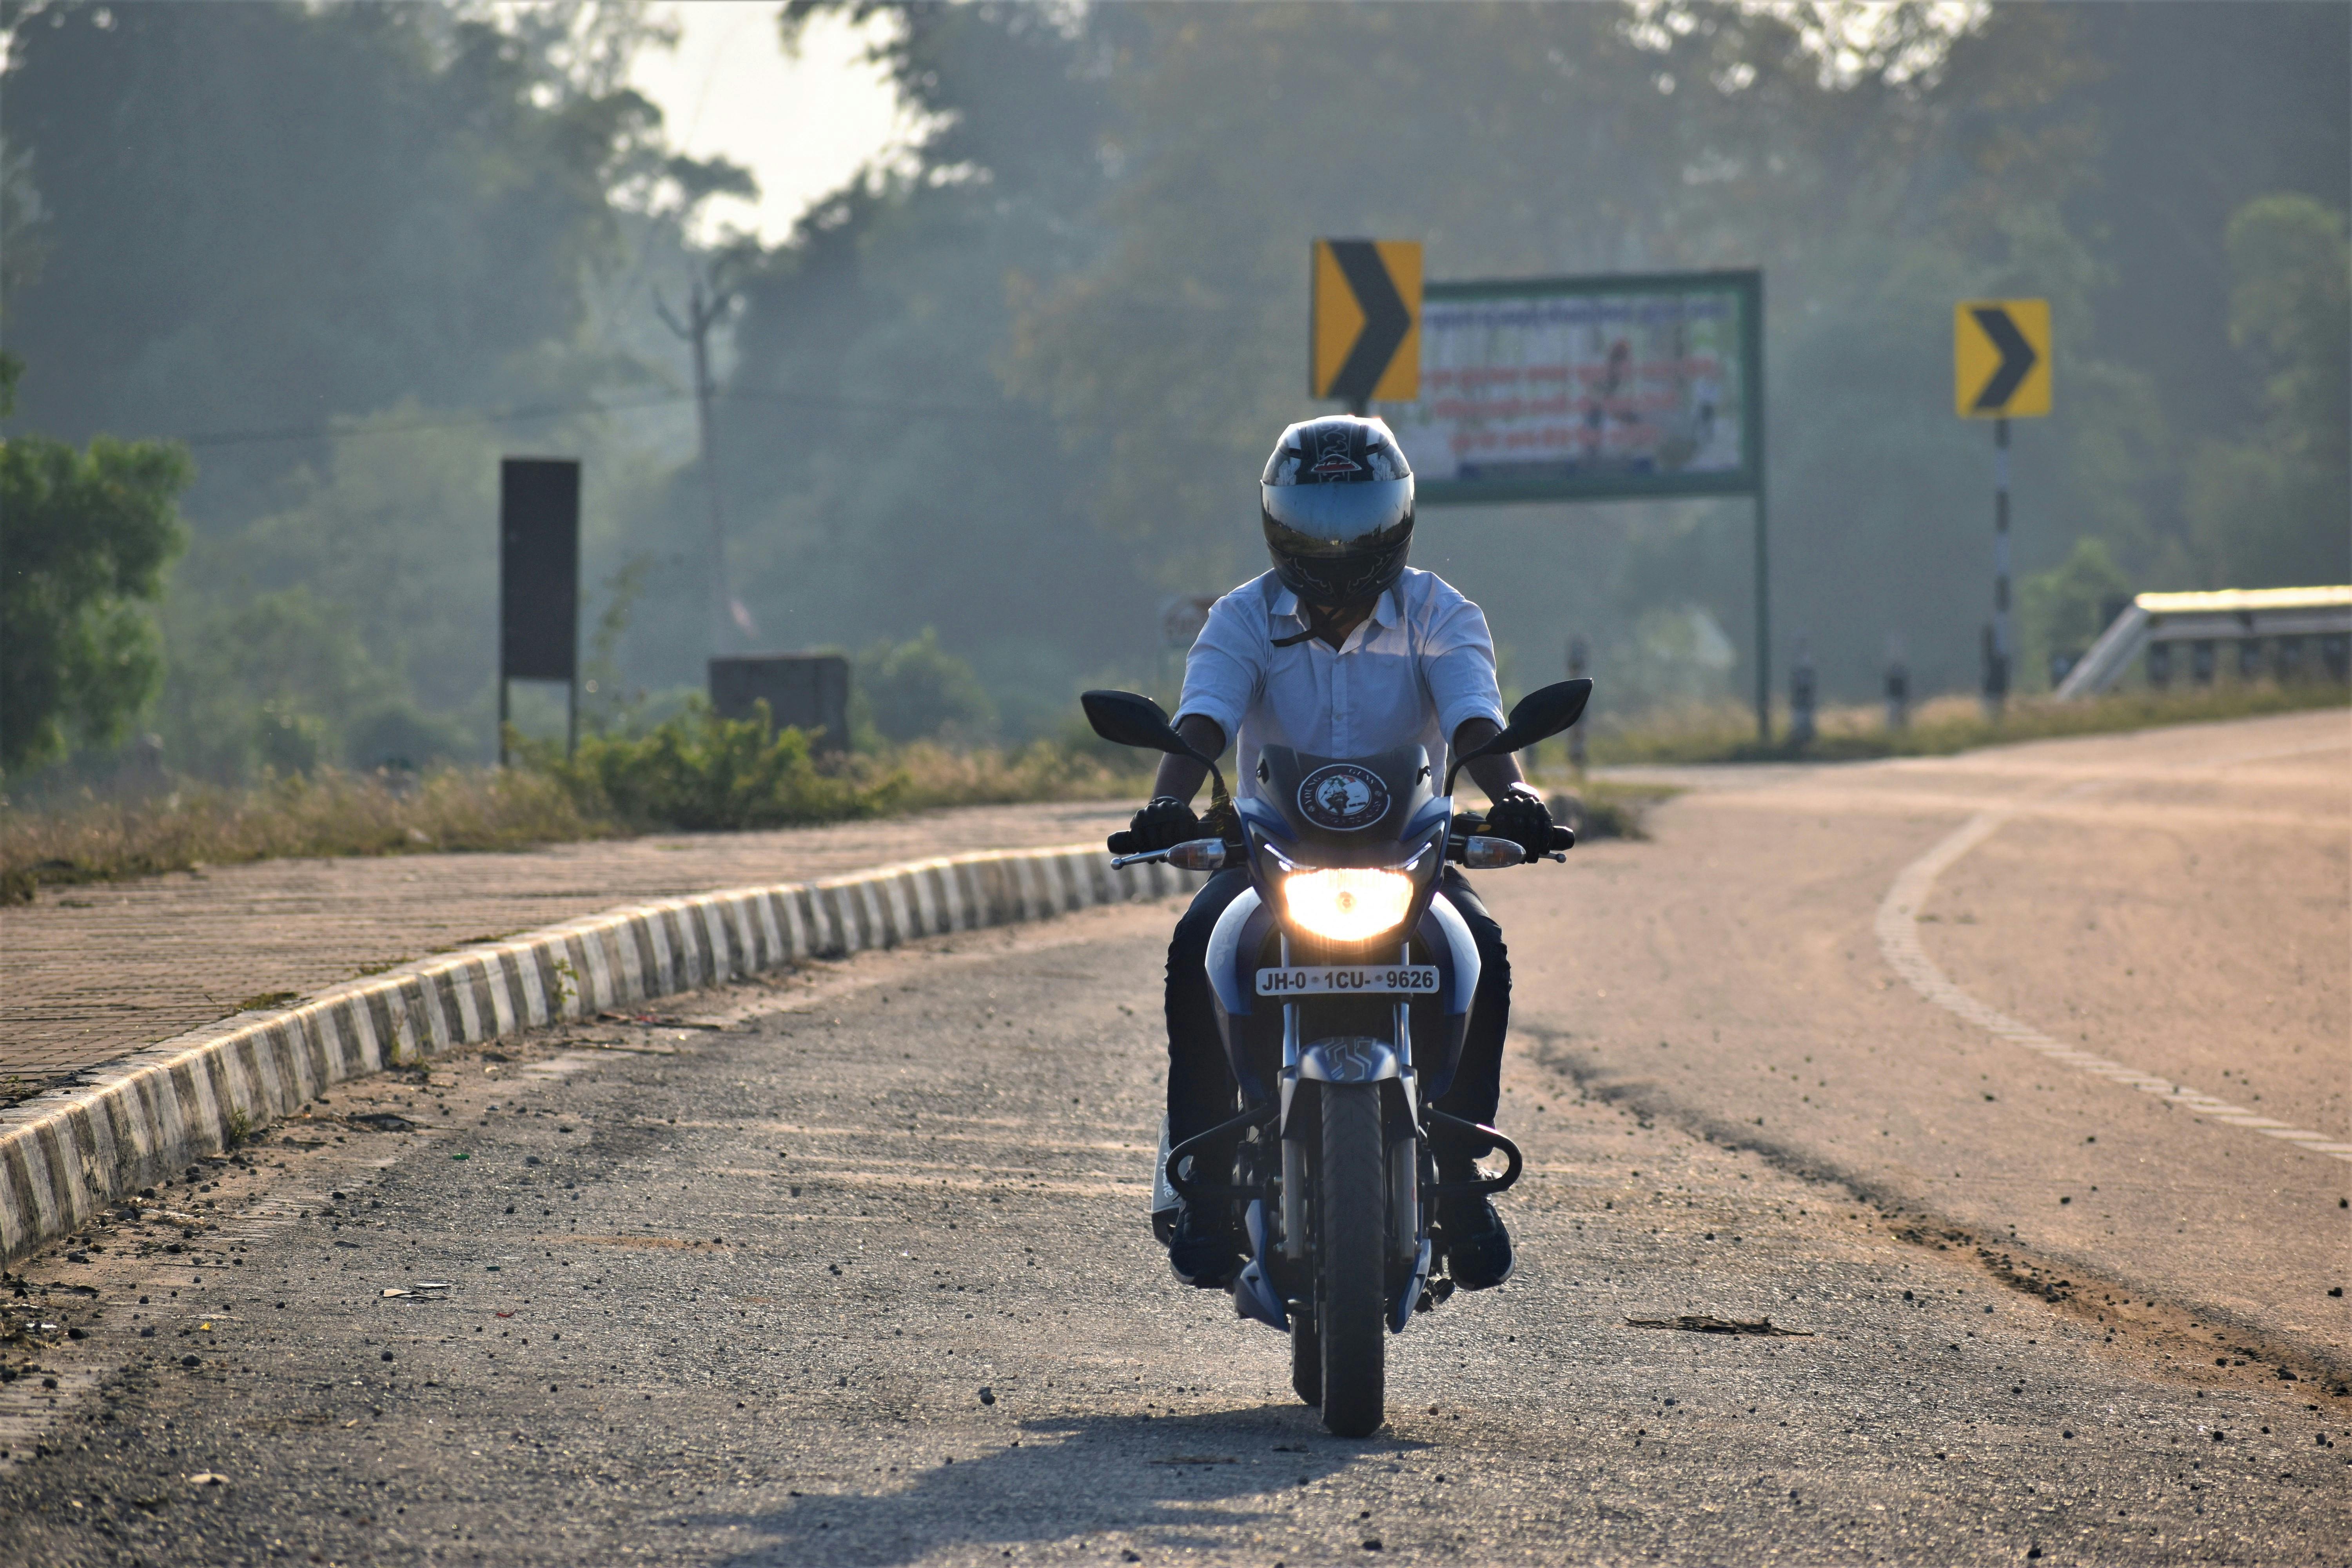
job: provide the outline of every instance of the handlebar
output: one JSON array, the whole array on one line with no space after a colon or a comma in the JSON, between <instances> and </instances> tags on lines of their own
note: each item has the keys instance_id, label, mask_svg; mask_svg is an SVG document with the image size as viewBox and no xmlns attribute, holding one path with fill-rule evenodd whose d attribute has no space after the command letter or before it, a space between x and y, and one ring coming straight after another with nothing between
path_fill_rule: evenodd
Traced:
<instances>
[{"instance_id":1,"label":"handlebar","mask_svg":"<svg viewBox=\"0 0 2352 1568\"><path fill-rule=\"evenodd\" d=\"M1450 826L1444 850L1445 859L1475 868L1488 869L1517 865L1538 858L1561 861L1577 842L1573 829L1554 826L1549 851L1531 856L1517 840L1486 836L1486 819L1470 813L1457 815ZM1122 852L1121 840L1132 845L1133 835L1124 832L1109 836L1113 868L1156 861L1165 861L1181 869L1213 871L1240 863L1242 846L1220 837L1197 838L1154 850Z\"/></svg>"},{"instance_id":2,"label":"handlebar","mask_svg":"<svg viewBox=\"0 0 2352 1568\"><path fill-rule=\"evenodd\" d=\"M1531 855L1517 840L1488 837L1485 833L1486 819L1473 813L1457 814L1450 830L1445 851L1447 859L1475 868L1495 868L1520 864L1538 858L1564 861L1565 851L1575 847L1576 837L1572 829L1559 825L1553 827L1549 850Z\"/></svg>"}]
</instances>

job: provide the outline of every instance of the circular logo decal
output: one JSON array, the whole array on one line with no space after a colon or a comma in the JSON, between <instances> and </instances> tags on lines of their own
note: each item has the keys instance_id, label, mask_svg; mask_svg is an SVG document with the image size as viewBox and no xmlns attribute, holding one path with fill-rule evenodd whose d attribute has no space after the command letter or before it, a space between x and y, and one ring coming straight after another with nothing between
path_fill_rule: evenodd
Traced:
<instances>
[{"instance_id":1,"label":"circular logo decal","mask_svg":"<svg viewBox=\"0 0 2352 1568\"><path fill-rule=\"evenodd\" d=\"M1368 769L1350 763L1331 763L1312 772L1300 784L1297 802L1304 816L1317 826L1334 831L1352 831L1369 826L1386 816L1391 802L1388 788L1379 776Z\"/></svg>"}]
</instances>

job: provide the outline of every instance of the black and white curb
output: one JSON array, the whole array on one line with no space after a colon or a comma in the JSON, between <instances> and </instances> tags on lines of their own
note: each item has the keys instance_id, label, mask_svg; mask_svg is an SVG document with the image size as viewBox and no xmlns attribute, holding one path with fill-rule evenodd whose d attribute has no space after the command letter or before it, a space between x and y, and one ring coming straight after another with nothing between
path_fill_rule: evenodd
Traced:
<instances>
[{"instance_id":1,"label":"black and white curb","mask_svg":"<svg viewBox=\"0 0 2352 1568\"><path fill-rule=\"evenodd\" d=\"M40 1094L0 1112L0 1262L80 1227L118 1194L158 1183L196 1157L218 1153L335 1084L525 1028L716 984L807 958L838 957L923 937L1035 921L1089 907L1154 899L1200 887L1205 877L1153 863L1114 871L1097 845L940 858L804 883L715 892L629 906L493 943L483 943L334 988L282 1011L242 1014L93 1068L79 1085Z\"/></svg>"}]
</instances>

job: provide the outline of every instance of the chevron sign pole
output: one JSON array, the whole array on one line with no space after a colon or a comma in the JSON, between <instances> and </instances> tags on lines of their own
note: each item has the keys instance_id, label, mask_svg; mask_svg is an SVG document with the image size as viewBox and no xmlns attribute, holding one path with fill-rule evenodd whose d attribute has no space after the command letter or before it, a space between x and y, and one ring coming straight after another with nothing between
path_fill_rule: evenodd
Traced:
<instances>
[{"instance_id":1,"label":"chevron sign pole","mask_svg":"<svg viewBox=\"0 0 2352 1568\"><path fill-rule=\"evenodd\" d=\"M2046 300L1960 301L1955 308L1955 409L1962 418L1991 418L1994 423L1995 461L1994 615L1983 634L1983 702L1988 717L1998 720L2004 706L2011 672L2009 471L2010 418L2045 416L2051 408L2051 336L2049 303Z\"/></svg>"}]
</instances>

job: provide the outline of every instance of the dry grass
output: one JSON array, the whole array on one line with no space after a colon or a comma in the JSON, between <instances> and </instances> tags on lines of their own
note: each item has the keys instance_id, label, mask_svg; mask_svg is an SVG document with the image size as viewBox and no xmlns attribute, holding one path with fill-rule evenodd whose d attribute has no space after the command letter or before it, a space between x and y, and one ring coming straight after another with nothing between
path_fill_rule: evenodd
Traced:
<instances>
[{"instance_id":1,"label":"dry grass","mask_svg":"<svg viewBox=\"0 0 2352 1568\"><path fill-rule=\"evenodd\" d=\"M519 849L545 844L620 837L673 824L628 818L600 805L596 794L544 770L449 770L418 780L337 773L275 780L245 790L192 786L152 798L114 801L86 797L79 803L32 809L0 803L0 903L28 901L41 885L71 885L269 858ZM1122 770L1097 754L1042 742L1015 752L958 752L926 742L846 762L830 790L814 791L793 820L819 821L955 805L1137 796L1147 792L1149 774Z\"/></svg>"},{"instance_id":2,"label":"dry grass","mask_svg":"<svg viewBox=\"0 0 2352 1568\"><path fill-rule=\"evenodd\" d=\"M958 751L929 742L914 742L865 763L881 777L895 780L892 805L906 810L957 805L1009 804L1049 800L1143 799L1149 793L1154 758L1123 752L1110 758L1090 750L1076 750L1047 740L1011 752L990 749Z\"/></svg>"},{"instance_id":3,"label":"dry grass","mask_svg":"<svg viewBox=\"0 0 2352 1568\"><path fill-rule=\"evenodd\" d=\"M26 901L39 885L80 883L268 858L501 849L611 836L614 826L583 814L559 784L533 773L451 769L416 781L337 773L275 780L245 790L192 786L148 800L106 801L90 798L72 805L37 810L0 805L0 901Z\"/></svg>"},{"instance_id":4,"label":"dry grass","mask_svg":"<svg viewBox=\"0 0 2352 1568\"><path fill-rule=\"evenodd\" d=\"M2171 691L2127 691L2063 703L2043 697L2011 699L2000 723L1987 720L1976 697L1958 695L1937 698L1916 707L1907 729L1887 730L1882 707L1872 705L1827 709L1819 713L1816 741L1800 749L1780 739L1767 746L1757 742L1752 711L1728 705L1654 717L1596 733L1589 742L1590 759L1595 764L1684 763L1805 760L1839 761L1900 755L1945 755L1985 746L2074 735L2121 732L2168 725L2215 721L2348 704L2352 690L2332 683L2276 684L2254 681Z\"/></svg>"}]
</instances>

